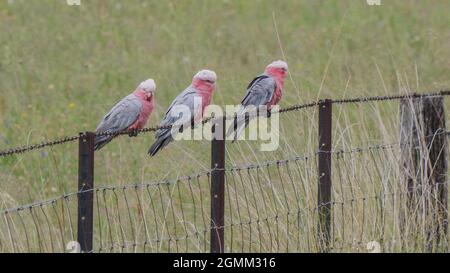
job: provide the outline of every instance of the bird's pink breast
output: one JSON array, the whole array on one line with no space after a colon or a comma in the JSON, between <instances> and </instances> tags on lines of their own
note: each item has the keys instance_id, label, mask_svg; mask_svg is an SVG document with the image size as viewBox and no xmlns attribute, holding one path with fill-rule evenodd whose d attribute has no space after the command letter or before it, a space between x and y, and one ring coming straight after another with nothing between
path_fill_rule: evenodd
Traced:
<instances>
[{"instance_id":1,"label":"bird's pink breast","mask_svg":"<svg viewBox=\"0 0 450 273\"><path fill-rule=\"evenodd\" d=\"M144 100L143 103L143 107L137 121L139 129L143 128L147 122L153 110L154 106L154 101L153 97L150 101Z\"/></svg>"},{"instance_id":2,"label":"bird's pink breast","mask_svg":"<svg viewBox=\"0 0 450 273\"><path fill-rule=\"evenodd\" d=\"M153 110L154 106L154 97L152 96L150 100L145 100L142 96L138 96L142 104L142 108L138 118L135 123L131 125L128 129L131 130L140 129L144 128L144 127L148 120Z\"/></svg>"},{"instance_id":3,"label":"bird's pink breast","mask_svg":"<svg viewBox=\"0 0 450 273\"><path fill-rule=\"evenodd\" d=\"M211 94L213 93L207 92L199 92L201 97L202 97L202 111L203 113L205 109L211 102Z\"/></svg>"},{"instance_id":4,"label":"bird's pink breast","mask_svg":"<svg viewBox=\"0 0 450 273\"><path fill-rule=\"evenodd\" d=\"M211 102L211 98L215 88L215 84L206 83L206 82L196 78L194 78L192 84L192 86L196 89L197 93L197 95L201 97L202 99L202 114L205 109L210 103Z\"/></svg>"},{"instance_id":5,"label":"bird's pink breast","mask_svg":"<svg viewBox=\"0 0 450 273\"><path fill-rule=\"evenodd\" d=\"M270 110L273 106L278 104L281 99L282 95L282 92L284 84L284 79L282 78L277 78L279 77L275 78L276 84L276 88L274 94L272 98L267 104L267 105Z\"/></svg>"},{"instance_id":6,"label":"bird's pink breast","mask_svg":"<svg viewBox=\"0 0 450 273\"><path fill-rule=\"evenodd\" d=\"M194 115L194 121L198 121L202 119L205 108L211 103L212 94L213 94L215 87L214 85L206 84L204 82L194 78L193 82L193 86L196 90L197 95L201 98L201 111L197 111Z\"/></svg>"}]
</instances>

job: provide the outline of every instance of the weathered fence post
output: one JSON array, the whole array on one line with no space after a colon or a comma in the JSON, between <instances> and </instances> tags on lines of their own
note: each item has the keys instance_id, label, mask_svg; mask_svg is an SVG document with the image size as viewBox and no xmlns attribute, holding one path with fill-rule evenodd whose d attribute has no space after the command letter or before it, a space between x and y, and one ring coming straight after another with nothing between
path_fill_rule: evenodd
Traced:
<instances>
[{"instance_id":1,"label":"weathered fence post","mask_svg":"<svg viewBox=\"0 0 450 273\"><path fill-rule=\"evenodd\" d=\"M318 187L318 214L319 218L318 227L318 235L320 251L323 252L328 252L330 244L331 224L331 191L332 187L331 180L331 155L332 137L331 133L332 129L332 100L327 99L319 103L319 141L318 164L318 172L319 176Z\"/></svg>"},{"instance_id":2,"label":"weathered fence post","mask_svg":"<svg viewBox=\"0 0 450 273\"><path fill-rule=\"evenodd\" d=\"M444 105L444 97L438 96L421 98L403 99L400 106L401 121L400 138L402 145L401 159L403 176L408 190L407 207L402 224L404 229L406 225L406 218L410 219L411 223L426 223L423 228L426 232L426 251L431 251L440 245L441 238L446 238L448 226L448 185L446 180L448 165L447 161L448 147L447 136L445 132L446 128ZM424 222L417 219L419 215L426 218ZM425 213L419 214L416 208L421 208Z\"/></svg>"},{"instance_id":3,"label":"weathered fence post","mask_svg":"<svg viewBox=\"0 0 450 273\"><path fill-rule=\"evenodd\" d=\"M94 149L95 133L91 132L86 132L84 133L80 133L79 144L79 154L78 177L78 189L81 193L78 194L78 228L77 239L82 252L92 252L93 248L93 190L92 192L94 181Z\"/></svg>"},{"instance_id":4,"label":"weathered fence post","mask_svg":"<svg viewBox=\"0 0 450 273\"><path fill-rule=\"evenodd\" d=\"M211 174L211 234L210 249L211 253L224 253L224 213L225 206L224 202L225 182L225 173L224 169L225 165L225 117L220 118L216 119L212 129L213 136L211 150L211 167L213 170Z\"/></svg>"}]
</instances>

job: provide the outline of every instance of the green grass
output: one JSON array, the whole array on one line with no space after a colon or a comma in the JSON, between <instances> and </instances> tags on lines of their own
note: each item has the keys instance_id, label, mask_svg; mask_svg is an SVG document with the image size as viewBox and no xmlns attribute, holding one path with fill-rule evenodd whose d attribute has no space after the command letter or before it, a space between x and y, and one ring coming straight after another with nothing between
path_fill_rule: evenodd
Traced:
<instances>
[{"instance_id":1,"label":"green grass","mask_svg":"<svg viewBox=\"0 0 450 273\"><path fill-rule=\"evenodd\" d=\"M368 6L365 1L148 1L103 1L83 0L80 7L69 6L62 0L0 1L0 150L94 129L101 118L117 101L133 90L140 81L152 76L157 82L156 98L158 105L150 119L149 126L157 125L172 99L189 84L196 71L203 68L214 69L218 75L218 87L212 100L218 105L239 104L249 81L275 59L286 59L290 69L281 106L303 103L318 99L405 93L407 89L422 92L450 88L450 19L447 14L450 7L450 1L382 1L382 6ZM173 178L209 168L209 142L174 142L153 159L145 153L153 141L153 134L146 134L136 138L121 137L96 154L95 183L99 185L119 185ZM52 197L77 190L77 144L73 143L26 154L0 159L0 200L4 208ZM335 106L334 145L339 148L398 141L398 103L391 103L361 106ZM272 153L253 152L258 143L228 145L227 164L263 161L313 152L316 146L316 111L303 110L281 116L281 132L280 149ZM362 177L375 173L377 168L372 165ZM302 178L314 188L315 179ZM392 154L384 164L396 162Z\"/></svg>"}]
</instances>

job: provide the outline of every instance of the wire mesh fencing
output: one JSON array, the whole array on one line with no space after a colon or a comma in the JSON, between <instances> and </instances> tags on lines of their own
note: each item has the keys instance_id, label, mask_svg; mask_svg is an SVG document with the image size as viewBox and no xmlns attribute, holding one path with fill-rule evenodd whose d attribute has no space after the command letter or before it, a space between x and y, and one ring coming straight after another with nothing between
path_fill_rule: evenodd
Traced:
<instances>
[{"instance_id":1,"label":"wire mesh fencing","mask_svg":"<svg viewBox=\"0 0 450 273\"><path fill-rule=\"evenodd\" d=\"M449 244L441 226L441 242L435 246L429 243L435 236L430 233L440 229L434 220L433 209L427 208L433 213L425 213L423 206L425 202L436 205L439 200L429 184L410 189L398 182L400 170L391 166L399 161L400 144L390 144L333 152L334 185L331 206L332 214L331 251L367 251L366 244L373 241L380 243L384 251L391 252L408 250L427 251L431 247L435 251L444 251ZM225 225L216 228L225 230L225 252L317 252L321 249L318 236L318 209L325 204L317 204L317 153L309 156L298 156L281 160L225 168ZM98 187L92 190L94 194L94 243L93 252L209 252L211 231L210 204L210 176L212 169L201 173L172 180L127 185ZM70 242L76 242L77 197L84 192L78 192L47 201L4 211L0 223L0 251L5 252L71 252ZM419 201L411 206L408 201L412 193Z\"/></svg>"},{"instance_id":2,"label":"wire mesh fencing","mask_svg":"<svg viewBox=\"0 0 450 273\"><path fill-rule=\"evenodd\" d=\"M448 180L433 176L436 160L429 152L435 149L434 140L439 138L437 154L447 157L448 149L441 137L449 135L445 128L433 127L429 135L417 135L409 142L382 143L357 147L341 146L341 140L324 151L320 134L318 149L308 154L284 156L275 160L239 163L229 162L222 167L214 167L189 175L168 180L134 183L119 181L120 186L95 186L45 201L1 211L0 226L0 252L77 252L81 250L79 244L80 202L87 193L92 194L92 247L89 252L212 252L212 241L220 237L223 252L366 252L374 249L385 252L447 252L449 240L447 231L448 215L448 196L441 196L442 190L448 186ZM223 175L224 191L223 224L217 225L211 211L216 197L211 193L215 175ZM328 200L320 198L320 182L324 174L318 162L325 157L329 165L330 195ZM0 156L6 156L52 145L57 145L85 138L85 134L73 138L3 151ZM339 104L404 99L405 95L337 100L327 100L331 104ZM280 110L281 113L290 111L323 106L325 100L309 104L297 105ZM440 92L417 96L417 99L448 94ZM338 133L343 136L347 128L343 127ZM217 236L218 231L224 231L224 237ZM324 211L330 218L321 218ZM155 127L141 132L154 131ZM80 183L87 177L83 174ZM324 229L324 222L330 227ZM326 115L333 115L331 110ZM225 153L218 155L225 158Z\"/></svg>"},{"instance_id":3,"label":"wire mesh fencing","mask_svg":"<svg viewBox=\"0 0 450 273\"><path fill-rule=\"evenodd\" d=\"M119 188L109 187L95 189L95 205L98 216L95 221L94 228L96 244L93 249L99 252L209 252L209 246L209 178L210 172L204 172L174 180L145 184L127 185Z\"/></svg>"},{"instance_id":4,"label":"wire mesh fencing","mask_svg":"<svg viewBox=\"0 0 450 273\"><path fill-rule=\"evenodd\" d=\"M70 194L58 198L3 211L0 223L0 252L66 252L71 250L70 242L76 242L77 238L76 233L77 223L76 219L77 209L76 205L77 199L77 194Z\"/></svg>"}]
</instances>

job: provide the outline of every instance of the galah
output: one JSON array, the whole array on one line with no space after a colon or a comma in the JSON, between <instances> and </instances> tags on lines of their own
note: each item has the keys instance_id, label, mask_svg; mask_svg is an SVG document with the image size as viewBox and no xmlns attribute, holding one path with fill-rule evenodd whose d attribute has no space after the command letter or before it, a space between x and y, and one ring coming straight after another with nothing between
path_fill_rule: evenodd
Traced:
<instances>
[{"instance_id":1,"label":"galah","mask_svg":"<svg viewBox=\"0 0 450 273\"><path fill-rule=\"evenodd\" d=\"M189 124L194 123L202 118L204 110L210 103L216 84L217 77L215 72L210 70L200 70L193 78L191 85L189 86L175 98L169 107L159 127L166 127L158 129L155 136L156 140L149 150L148 152L152 157L161 149L170 143L173 139L172 133L177 131L169 127L181 122L188 121L183 124L178 125L181 129ZM181 106L189 110L189 116L183 117L180 113Z\"/></svg>"},{"instance_id":2,"label":"galah","mask_svg":"<svg viewBox=\"0 0 450 273\"><path fill-rule=\"evenodd\" d=\"M268 115L270 116L270 112L274 105L277 105L281 98L284 84L284 80L288 72L288 66L286 62L279 60L271 63L267 66L264 73L253 79L247 87L247 92L241 103L241 106L237 113L237 115L232 125L227 132L227 138L234 134L233 141L234 142L248 125L251 118L247 115L245 115L246 111L245 109L249 107L253 107L257 109L262 106L267 106Z\"/></svg>"},{"instance_id":3,"label":"galah","mask_svg":"<svg viewBox=\"0 0 450 273\"><path fill-rule=\"evenodd\" d=\"M121 132L129 132L129 136L137 136L135 130L142 129L145 125L154 108L155 101L154 94L156 89L156 85L153 79L147 79L139 84L135 91L118 102L103 118L97 127L96 132L98 134L105 133L105 135L100 135L96 136L94 146L95 150L99 150L108 143Z\"/></svg>"}]
</instances>

